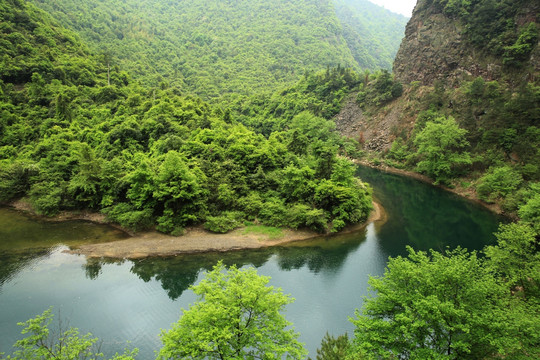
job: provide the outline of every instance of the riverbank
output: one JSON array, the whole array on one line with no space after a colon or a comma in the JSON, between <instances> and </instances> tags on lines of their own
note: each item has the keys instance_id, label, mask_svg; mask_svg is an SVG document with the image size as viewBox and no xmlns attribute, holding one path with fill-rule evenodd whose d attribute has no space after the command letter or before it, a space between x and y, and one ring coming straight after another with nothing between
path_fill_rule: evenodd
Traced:
<instances>
[{"instance_id":1,"label":"riverbank","mask_svg":"<svg viewBox=\"0 0 540 360\"><path fill-rule=\"evenodd\" d=\"M455 194L471 201L479 205L480 205L494 213L500 215L506 215L499 204L494 203L490 204L478 198L476 191L471 187L466 188L458 185L456 187L452 188L442 185L434 185L432 179L424 175L412 171L394 168L384 164L375 165L367 160L353 160L354 163L382 171L387 173L394 174L411 178L430 184L441 189Z\"/></svg>"},{"instance_id":2,"label":"riverbank","mask_svg":"<svg viewBox=\"0 0 540 360\"><path fill-rule=\"evenodd\" d=\"M220 252L270 247L298 241L313 239L322 235L312 231L284 229L282 237L274 238L267 234L262 234L246 232L244 228L240 228L225 234L216 234L197 227L186 229L185 235L177 236L172 236L153 231L134 234L130 239L104 243L83 245L75 249L66 251L75 254L84 255L89 258L117 258L134 259L155 256L170 256L189 253ZM385 217L384 210L379 204L374 203L374 209L367 221L347 228L340 233L352 232L360 230L368 224L375 221L384 221Z\"/></svg>"},{"instance_id":3,"label":"riverbank","mask_svg":"<svg viewBox=\"0 0 540 360\"><path fill-rule=\"evenodd\" d=\"M288 243L316 238L324 235L312 231L283 229L281 236L275 237L268 234L246 231L246 228L240 228L225 234L218 234L207 231L199 227L187 228L184 234L180 236L173 236L153 231L134 233L121 228L114 224L109 223L104 215L85 211L63 212L54 217L46 218L35 213L30 205L24 201L17 201L9 204L12 208L49 221L85 220L100 224L107 224L121 229L130 235L128 239L96 244L85 244L65 252L82 255L91 258L103 258L134 259L155 256L171 256L179 254L211 252L222 252L247 249L254 249L280 245ZM340 234L354 232L360 230L369 224L376 221L381 224L386 218L384 210L380 204L373 202L374 209L367 220L363 223L350 226L341 231Z\"/></svg>"}]
</instances>

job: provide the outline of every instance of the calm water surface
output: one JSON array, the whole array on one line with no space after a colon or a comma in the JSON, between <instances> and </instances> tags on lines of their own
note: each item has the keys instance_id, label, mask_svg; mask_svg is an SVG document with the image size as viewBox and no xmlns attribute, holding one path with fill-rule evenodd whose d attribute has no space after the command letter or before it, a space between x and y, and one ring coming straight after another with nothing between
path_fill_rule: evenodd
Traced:
<instances>
[{"instance_id":1,"label":"calm water surface","mask_svg":"<svg viewBox=\"0 0 540 360\"><path fill-rule=\"evenodd\" d=\"M83 222L49 223L26 217L8 209L0 209L0 352L10 353L12 344L21 337L18 322L25 321L52 306L54 314L70 326L77 327L84 333L89 332L103 340L102 350L111 355L127 346L140 348L139 359L151 359L161 344L159 337L161 329L167 329L196 298L187 287L200 281L206 271L222 258L227 265L256 266L259 274L271 276L271 284L292 295L297 301L287 307L286 316L300 334L313 358L325 332L337 335L354 330L348 319L362 304L362 297L367 295L367 281L370 275L382 275L389 256L406 255L406 244L418 249L441 248L461 246L476 250L493 241L499 219L483 209L458 197L417 181L360 167L357 175L372 184L375 196L387 211L388 221L383 224L372 224L358 233L324 238L273 249L216 254L182 256L132 261L87 261L84 257L63 253L67 246L125 238L124 234L112 228Z\"/></svg>"}]
</instances>

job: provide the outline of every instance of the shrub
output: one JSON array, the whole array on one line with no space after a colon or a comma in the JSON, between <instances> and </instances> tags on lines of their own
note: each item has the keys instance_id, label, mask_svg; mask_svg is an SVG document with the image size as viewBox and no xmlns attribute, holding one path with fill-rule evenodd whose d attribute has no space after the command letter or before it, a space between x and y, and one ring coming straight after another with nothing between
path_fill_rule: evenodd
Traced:
<instances>
[{"instance_id":1,"label":"shrub","mask_svg":"<svg viewBox=\"0 0 540 360\"><path fill-rule=\"evenodd\" d=\"M286 226L288 222L287 219L287 208L281 200L277 198L272 198L266 201L260 211L260 217L263 223L267 225L281 227Z\"/></svg>"},{"instance_id":2,"label":"shrub","mask_svg":"<svg viewBox=\"0 0 540 360\"><path fill-rule=\"evenodd\" d=\"M458 175L461 168L472 163L469 153L463 150L470 145L466 139L467 130L460 128L453 118L440 117L432 121L427 122L425 127L415 136L414 143L418 147L417 155L420 160L417 165L417 170L425 174L434 179L435 184L448 184L450 179Z\"/></svg>"},{"instance_id":3,"label":"shrub","mask_svg":"<svg viewBox=\"0 0 540 360\"><path fill-rule=\"evenodd\" d=\"M322 233L326 232L328 220L325 213L322 209L312 209L306 213L306 226L311 229L318 232Z\"/></svg>"},{"instance_id":4,"label":"shrub","mask_svg":"<svg viewBox=\"0 0 540 360\"><path fill-rule=\"evenodd\" d=\"M489 172L480 179L480 183L477 187L477 192L481 200L492 202L497 198L506 196L517 189L523 180L520 174L510 167L505 165L501 167L491 168Z\"/></svg>"},{"instance_id":5,"label":"shrub","mask_svg":"<svg viewBox=\"0 0 540 360\"><path fill-rule=\"evenodd\" d=\"M108 219L117 223L128 230L139 231L151 228L153 225L153 221L152 210L150 209L137 210L132 205L125 203L119 203L117 205L107 208L102 211L107 217Z\"/></svg>"},{"instance_id":6,"label":"shrub","mask_svg":"<svg viewBox=\"0 0 540 360\"><path fill-rule=\"evenodd\" d=\"M30 188L31 184L31 178L39 173L39 169L36 164L20 162L18 161L0 170L0 201L8 201L25 195Z\"/></svg>"},{"instance_id":7,"label":"shrub","mask_svg":"<svg viewBox=\"0 0 540 360\"><path fill-rule=\"evenodd\" d=\"M519 208L518 213L522 221L531 225L535 231L537 235L540 234L540 191L531 198L525 204Z\"/></svg>"},{"instance_id":8,"label":"shrub","mask_svg":"<svg viewBox=\"0 0 540 360\"><path fill-rule=\"evenodd\" d=\"M204 224L204 228L210 231L217 233L226 233L233 230L241 225L241 221L237 219L241 217L238 213L232 212L224 212L218 216L208 216Z\"/></svg>"},{"instance_id":9,"label":"shrub","mask_svg":"<svg viewBox=\"0 0 540 360\"><path fill-rule=\"evenodd\" d=\"M294 229L297 229L301 227L306 226L306 212L310 211L310 207L304 204L297 203L290 207L289 208L287 214L288 222L288 226Z\"/></svg>"},{"instance_id":10,"label":"shrub","mask_svg":"<svg viewBox=\"0 0 540 360\"><path fill-rule=\"evenodd\" d=\"M401 162L405 160L408 154L407 150L407 146L406 146L401 138L397 138L392 144L387 156L390 158Z\"/></svg>"},{"instance_id":11,"label":"shrub","mask_svg":"<svg viewBox=\"0 0 540 360\"><path fill-rule=\"evenodd\" d=\"M30 201L35 211L40 214L48 216L55 216L60 210L63 202L63 198L65 191L65 186L54 181L44 181L33 185L30 191Z\"/></svg>"}]
</instances>

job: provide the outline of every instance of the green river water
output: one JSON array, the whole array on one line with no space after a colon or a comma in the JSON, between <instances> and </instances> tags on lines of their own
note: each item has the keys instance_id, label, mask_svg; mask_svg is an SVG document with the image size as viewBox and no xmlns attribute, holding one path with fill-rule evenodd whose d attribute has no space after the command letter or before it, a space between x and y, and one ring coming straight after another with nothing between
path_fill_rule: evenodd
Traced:
<instances>
[{"instance_id":1,"label":"green river water","mask_svg":"<svg viewBox=\"0 0 540 360\"><path fill-rule=\"evenodd\" d=\"M367 281L370 275L382 275L389 256L406 255L406 245L425 250L459 246L477 250L495 241L493 234L501 219L477 205L424 183L362 167L358 169L358 175L373 186L375 196L385 209L388 219L384 224L371 224L357 233L327 237L270 249L211 254L185 255L167 258L150 258L133 261L87 261L84 257L63 253L64 248L83 243L109 241L128 237L123 233L110 227L79 221L52 223L25 216L10 209L0 208L0 352L10 353L12 344L21 337L21 327L15 324L41 313L52 305L54 314L70 326L79 328L82 333L89 332L103 340L102 349L106 354L121 352L126 346L140 348L138 359L152 359L160 346L160 329L167 329L196 298L187 287L200 281L205 272L221 259L227 264L256 267L259 274L271 276L271 285L280 287L297 300L287 307L285 316L295 327L313 358L325 332L336 335L347 332L352 335L353 326L348 320L362 304L362 297L367 295Z\"/></svg>"}]
</instances>

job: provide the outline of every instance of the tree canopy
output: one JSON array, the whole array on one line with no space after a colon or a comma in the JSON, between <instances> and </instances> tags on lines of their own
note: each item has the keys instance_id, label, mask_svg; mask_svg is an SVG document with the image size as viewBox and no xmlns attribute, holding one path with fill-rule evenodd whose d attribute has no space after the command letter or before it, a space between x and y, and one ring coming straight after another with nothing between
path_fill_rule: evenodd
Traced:
<instances>
[{"instance_id":1,"label":"tree canopy","mask_svg":"<svg viewBox=\"0 0 540 360\"><path fill-rule=\"evenodd\" d=\"M365 300L362 312L357 311L356 318L351 320L355 326L354 338L352 342L353 353L363 355L367 358L440 359L472 359L505 356L517 359L538 353L538 322L538 313L517 298L510 296L509 287L498 278L475 252L469 253L462 249L451 250L444 254L433 251L429 253L416 252L410 248L408 258L391 258L383 277L370 279L370 289L377 294Z\"/></svg>"},{"instance_id":2,"label":"tree canopy","mask_svg":"<svg viewBox=\"0 0 540 360\"><path fill-rule=\"evenodd\" d=\"M347 225L366 219L371 209L370 189L357 180L338 155L356 151L356 145L339 137L332 122L326 119L336 112L347 88L354 85L357 77L352 70L339 67L311 75L290 90L292 100L279 108L268 109L267 104L250 101L232 103L232 109L206 103L197 97L183 94L177 89L166 86L145 87L83 46L75 34L54 24L48 15L28 3L20 3L16 6L5 6L3 36L18 35L34 52L33 63L50 65L42 67L1 68L0 75L2 121L0 125L0 202L26 197L38 213L50 216L64 210L88 209L105 213L111 221L136 231L153 228L166 233L181 234L185 226L202 224L211 231L227 232L250 220L273 226L312 229L320 232L338 231ZM0 42L0 46L17 56L24 54L24 47L11 42ZM27 27L46 29L46 47ZM315 97L304 91L306 84L321 90ZM309 107L312 98L317 98L318 107ZM57 39L73 39L68 45ZM270 105L279 104L277 97ZM23 17L27 23L15 20Z\"/></svg>"},{"instance_id":3,"label":"tree canopy","mask_svg":"<svg viewBox=\"0 0 540 360\"><path fill-rule=\"evenodd\" d=\"M267 285L269 281L269 277L259 276L254 268L239 269L234 266L227 269L221 262L197 285L191 287L198 297L198 301L185 310L179 321L169 331L162 333L163 348L159 352L159 359L302 359L306 354L304 347L297 339L298 335L281 313L286 305L294 301L291 297L283 294L281 290Z\"/></svg>"},{"instance_id":4,"label":"tree canopy","mask_svg":"<svg viewBox=\"0 0 540 360\"><path fill-rule=\"evenodd\" d=\"M306 70L318 70L328 65L375 70L379 67L391 68L392 55L396 52L405 27L406 18L393 14L365 0L360 1L360 9L351 6L348 14L354 14L354 20L342 25L346 20L336 15L336 5L333 0L281 0L275 1L253 0L238 2L211 0L170 1L156 0L139 1L135 0L122 1L118 0L87 2L68 0L35 0L34 4L48 12L65 27L75 31L97 52L110 57L112 66L119 66L147 85L154 86L164 83L202 97L206 100L218 98L228 94L250 94L278 90L282 85L295 83ZM376 28L367 31L366 25Z\"/></svg>"},{"instance_id":5,"label":"tree canopy","mask_svg":"<svg viewBox=\"0 0 540 360\"><path fill-rule=\"evenodd\" d=\"M50 325L53 319L52 310L48 309L44 313L17 325L25 326L21 333L27 337L17 341L14 345L15 350L12 355L8 355L6 360L20 360L31 359L54 360L71 360L86 359L90 358L95 359L104 358L104 354L99 351L98 338L93 338L91 333L80 335L79 330L75 328L61 329L63 328L51 328ZM133 360L139 351L135 349L133 350L127 350L122 354L117 354L110 359L112 360Z\"/></svg>"},{"instance_id":6,"label":"tree canopy","mask_svg":"<svg viewBox=\"0 0 540 360\"><path fill-rule=\"evenodd\" d=\"M462 151L469 145L465 137L467 131L460 128L453 118L443 118L438 118L431 122L426 123L424 129L417 134L414 140L415 145L418 147L417 154L421 159L417 165L417 169L434 179L436 184L441 183L446 183L449 179L457 174L460 166L471 164L471 161L469 153Z\"/></svg>"}]
</instances>

